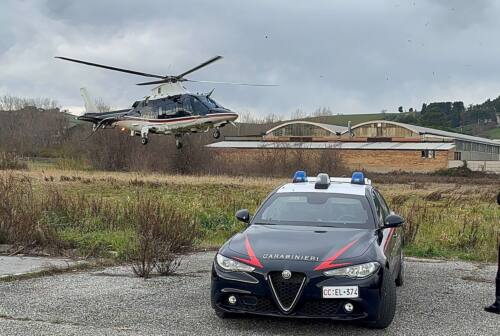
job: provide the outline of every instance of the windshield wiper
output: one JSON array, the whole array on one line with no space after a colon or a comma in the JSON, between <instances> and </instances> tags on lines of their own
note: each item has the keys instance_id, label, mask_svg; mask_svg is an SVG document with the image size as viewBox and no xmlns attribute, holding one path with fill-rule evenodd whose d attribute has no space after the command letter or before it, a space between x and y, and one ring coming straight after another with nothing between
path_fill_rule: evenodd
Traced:
<instances>
[{"instance_id":1,"label":"windshield wiper","mask_svg":"<svg viewBox=\"0 0 500 336\"><path fill-rule=\"evenodd\" d=\"M273 223L264 223L256 222L252 224L263 225L277 225Z\"/></svg>"}]
</instances>

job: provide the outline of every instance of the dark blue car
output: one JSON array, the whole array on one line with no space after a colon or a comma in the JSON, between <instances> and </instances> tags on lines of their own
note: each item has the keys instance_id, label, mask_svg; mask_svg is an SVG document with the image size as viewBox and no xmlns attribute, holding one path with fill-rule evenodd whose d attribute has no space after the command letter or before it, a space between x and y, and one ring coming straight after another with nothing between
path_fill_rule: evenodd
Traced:
<instances>
[{"instance_id":1,"label":"dark blue car","mask_svg":"<svg viewBox=\"0 0 500 336\"><path fill-rule=\"evenodd\" d=\"M403 219L391 212L382 196L361 173L354 173L352 178L331 178L326 174L319 174L317 178L307 178L304 172L297 172L292 183L286 184L273 191L264 201L252 218L246 209L237 212L236 217L249 225L247 229L235 235L220 248L213 262L211 294L212 307L220 318L233 317L243 314L304 318L324 318L340 320L358 320L373 328L385 328L392 322L396 307L396 287L403 284L404 271L402 245L402 231Z\"/></svg>"}]
</instances>

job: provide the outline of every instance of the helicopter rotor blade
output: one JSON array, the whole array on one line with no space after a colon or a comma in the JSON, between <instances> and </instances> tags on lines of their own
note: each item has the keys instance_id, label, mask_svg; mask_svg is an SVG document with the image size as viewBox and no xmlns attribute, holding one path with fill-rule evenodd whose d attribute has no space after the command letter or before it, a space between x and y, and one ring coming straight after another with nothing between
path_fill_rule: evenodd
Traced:
<instances>
[{"instance_id":1,"label":"helicopter rotor blade","mask_svg":"<svg viewBox=\"0 0 500 336\"><path fill-rule=\"evenodd\" d=\"M110 70L122 72L137 75L146 77L161 78L165 78L165 76L152 74L121 68L114 67L85 61L64 57L59 56L55 56L55 58L56 58L77 63L98 67Z\"/></svg>"},{"instance_id":2,"label":"helicopter rotor blade","mask_svg":"<svg viewBox=\"0 0 500 336\"><path fill-rule=\"evenodd\" d=\"M160 80L145 82L143 82L136 84L141 86L146 85L151 85L167 83L182 82L187 81L192 82L216 84L241 85L242 86L257 86L266 87L279 86L275 84L262 84L240 83L228 82L210 81L190 80L183 77L223 58L222 56L216 56L176 76L172 76L166 75L166 76L141 72L133 70L115 67L86 61L60 56L55 56L55 58L82 64L106 69L121 72L142 76L147 77L157 78Z\"/></svg>"},{"instance_id":3,"label":"helicopter rotor blade","mask_svg":"<svg viewBox=\"0 0 500 336\"><path fill-rule=\"evenodd\" d=\"M180 79L181 78L187 75L204 67L210 64L223 58L222 56L216 56L212 58L203 63L188 70L176 76L176 78Z\"/></svg>"},{"instance_id":4,"label":"helicopter rotor blade","mask_svg":"<svg viewBox=\"0 0 500 336\"><path fill-rule=\"evenodd\" d=\"M173 82L173 80L168 78L167 79L155 81L145 82L135 84L141 86L148 85L160 84Z\"/></svg>"},{"instance_id":5,"label":"helicopter rotor blade","mask_svg":"<svg viewBox=\"0 0 500 336\"><path fill-rule=\"evenodd\" d=\"M201 83L220 84L234 85L251 86L271 87L280 86L276 84L265 84L247 83L243 83L227 82L213 81L195 80L185 79L185 81Z\"/></svg>"}]
</instances>

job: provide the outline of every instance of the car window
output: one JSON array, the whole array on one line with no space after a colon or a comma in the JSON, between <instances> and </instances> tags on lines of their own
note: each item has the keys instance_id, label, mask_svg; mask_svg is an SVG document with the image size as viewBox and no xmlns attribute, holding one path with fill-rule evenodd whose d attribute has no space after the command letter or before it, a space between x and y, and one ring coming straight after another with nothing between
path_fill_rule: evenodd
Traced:
<instances>
[{"instance_id":1,"label":"car window","mask_svg":"<svg viewBox=\"0 0 500 336\"><path fill-rule=\"evenodd\" d=\"M373 221L368 202L365 196L328 193L277 193L267 200L263 205L254 218L253 222L257 224L278 224L295 225L360 228L373 228Z\"/></svg>"},{"instance_id":2,"label":"car window","mask_svg":"<svg viewBox=\"0 0 500 336\"><path fill-rule=\"evenodd\" d=\"M382 208L386 214L387 215L391 214L390 213L390 209L387 203L384 198L380 192L376 191L377 195L379 196L380 202L382 206Z\"/></svg>"},{"instance_id":3,"label":"car window","mask_svg":"<svg viewBox=\"0 0 500 336\"><path fill-rule=\"evenodd\" d=\"M385 219L389 213L389 210L385 202L378 192L374 190L373 192L374 200L375 205L378 217L379 217L379 222L383 224Z\"/></svg>"},{"instance_id":4,"label":"car window","mask_svg":"<svg viewBox=\"0 0 500 336\"><path fill-rule=\"evenodd\" d=\"M376 195L374 191L373 193L373 199L375 206L376 211L379 223L383 223L383 219L382 206L381 206L379 198Z\"/></svg>"}]
</instances>

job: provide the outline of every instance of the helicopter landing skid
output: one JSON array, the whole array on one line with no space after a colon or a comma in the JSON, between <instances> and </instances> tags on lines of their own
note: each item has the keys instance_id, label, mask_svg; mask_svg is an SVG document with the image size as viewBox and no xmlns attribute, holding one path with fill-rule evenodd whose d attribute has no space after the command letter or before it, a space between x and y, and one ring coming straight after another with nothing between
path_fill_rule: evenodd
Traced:
<instances>
[{"instance_id":1,"label":"helicopter landing skid","mask_svg":"<svg viewBox=\"0 0 500 336\"><path fill-rule=\"evenodd\" d=\"M176 147L177 149L181 149L183 146L182 139L182 135L178 134L175 135Z\"/></svg>"},{"instance_id":2,"label":"helicopter landing skid","mask_svg":"<svg viewBox=\"0 0 500 336\"><path fill-rule=\"evenodd\" d=\"M212 135L214 139L219 139L221 135L221 133L219 127L216 127L214 130Z\"/></svg>"},{"instance_id":3,"label":"helicopter landing skid","mask_svg":"<svg viewBox=\"0 0 500 336\"><path fill-rule=\"evenodd\" d=\"M141 144L145 145L149 142L148 141L149 128L145 127L141 129Z\"/></svg>"}]
</instances>

